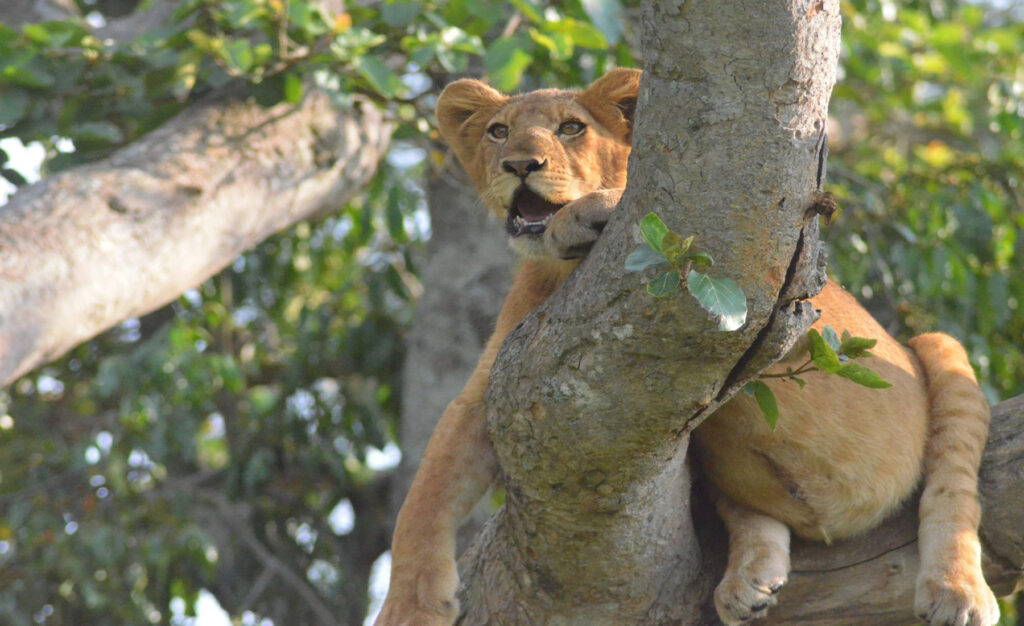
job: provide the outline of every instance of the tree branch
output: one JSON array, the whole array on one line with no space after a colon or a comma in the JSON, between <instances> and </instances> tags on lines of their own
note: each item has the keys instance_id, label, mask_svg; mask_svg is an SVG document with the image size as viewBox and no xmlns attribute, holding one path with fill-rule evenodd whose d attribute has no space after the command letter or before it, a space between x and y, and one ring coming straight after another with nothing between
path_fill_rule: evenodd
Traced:
<instances>
[{"instance_id":1,"label":"tree branch","mask_svg":"<svg viewBox=\"0 0 1024 626\"><path fill-rule=\"evenodd\" d=\"M389 141L390 129L374 107L363 104L349 111L336 111L323 93L311 92L301 105L263 108L253 102L211 99L191 107L159 129L101 161L52 176L20 191L0 211L0 387L127 317L140 315L163 305L222 269L242 252L273 233L301 219L312 218L339 207L359 191L372 174Z\"/></svg>"},{"instance_id":2,"label":"tree branch","mask_svg":"<svg viewBox=\"0 0 1024 626\"><path fill-rule=\"evenodd\" d=\"M689 474L686 466L687 434L752 376L784 352L814 318L807 306L792 306L793 299L810 295L822 280L815 219L806 214L816 190L827 106L839 50L839 3L787 2L743 2L726 12L709 3L647 2L643 8L645 63L626 195L593 252L555 295L508 337L493 371L488 398L489 424L507 496L506 504L465 559L465 622L544 623L571 616L573 622L631 623L698 622L713 582L705 575L689 508ZM637 277L624 271L624 260L634 247L635 226L647 211L657 211L672 230L695 237L695 245L715 257L714 275L731 277L748 296L748 322L739 332L722 333L690 296L653 300Z\"/></svg>"}]
</instances>

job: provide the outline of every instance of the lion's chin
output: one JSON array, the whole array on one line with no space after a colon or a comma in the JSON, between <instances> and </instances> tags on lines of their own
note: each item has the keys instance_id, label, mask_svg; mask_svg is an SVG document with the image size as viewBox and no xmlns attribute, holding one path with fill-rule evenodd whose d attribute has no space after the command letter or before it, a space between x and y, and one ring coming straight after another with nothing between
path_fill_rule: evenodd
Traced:
<instances>
[{"instance_id":1,"label":"lion's chin","mask_svg":"<svg viewBox=\"0 0 1024 626\"><path fill-rule=\"evenodd\" d=\"M533 191L524 186L517 191L508 210L506 222L506 229L509 235L514 238L525 236L538 236L543 234L550 220L564 204L551 203Z\"/></svg>"}]
</instances>

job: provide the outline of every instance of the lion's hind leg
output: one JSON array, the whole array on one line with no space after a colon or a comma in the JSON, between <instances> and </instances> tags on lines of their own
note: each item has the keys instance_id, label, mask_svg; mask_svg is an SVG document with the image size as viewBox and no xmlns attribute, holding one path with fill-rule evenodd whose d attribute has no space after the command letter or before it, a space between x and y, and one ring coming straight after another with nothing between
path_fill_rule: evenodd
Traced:
<instances>
[{"instance_id":1,"label":"lion's hind leg","mask_svg":"<svg viewBox=\"0 0 1024 626\"><path fill-rule=\"evenodd\" d=\"M930 625L986 626L998 622L999 612L995 597L985 582L981 569L981 550L977 532L981 514L977 493L978 468L987 438L989 407L978 385L964 349L950 336L934 333L915 337L910 344L920 358L927 375L930 419L925 458L925 486L920 503L919 545L921 564L916 586L915 613Z\"/></svg>"},{"instance_id":2,"label":"lion's hind leg","mask_svg":"<svg viewBox=\"0 0 1024 626\"><path fill-rule=\"evenodd\" d=\"M715 606L720 618L727 625L739 624L766 615L768 607L776 604L776 594L786 582L790 568L789 550L790 532L787 526L772 518L735 503L724 496L718 496L717 509L727 528L729 537L728 563L722 580L715 591Z\"/></svg>"}]
</instances>

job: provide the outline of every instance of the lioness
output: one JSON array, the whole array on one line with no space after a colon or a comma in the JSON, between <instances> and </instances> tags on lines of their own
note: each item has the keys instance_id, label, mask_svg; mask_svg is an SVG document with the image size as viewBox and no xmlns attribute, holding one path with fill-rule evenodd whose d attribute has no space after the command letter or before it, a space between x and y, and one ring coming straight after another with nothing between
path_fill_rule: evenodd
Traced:
<instances>
[{"instance_id":1,"label":"lioness","mask_svg":"<svg viewBox=\"0 0 1024 626\"><path fill-rule=\"evenodd\" d=\"M788 576L790 532L825 541L860 533L876 525L914 491L923 471L926 477L920 505L920 567L914 611L931 624L993 624L998 618L997 602L982 577L977 529L980 513L976 493L977 468L986 438L989 412L962 347L946 335L930 334L913 339L910 351L896 342L843 290L831 282L812 302L823 314L816 324L879 340L868 365L895 386L887 391L867 391L846 380L810 374L804 392L791 385L773 384L784 418L772 432L751 400L739 393L694 433L699 456L718 493L717 508L729 532L729 565L715 593L715 604L722 621L732 625L765 615ZM503 218L513 246L524 258L498 319L497 327L464 390L446 409L429 443L417 476L398 516L393 543L390 590L377 625L451 624L458 614L454 531L495 478L496 469L484 413L484 393L494 358L506 334L555 291L595 241L624 190L640 71L618 68L581 91L544 90L509 97L476 80L459 80L446 87L437 104L438 125L487 207ZM807 348L799 344L787 358L799 358Z\"/></svg>"}]
</instances>

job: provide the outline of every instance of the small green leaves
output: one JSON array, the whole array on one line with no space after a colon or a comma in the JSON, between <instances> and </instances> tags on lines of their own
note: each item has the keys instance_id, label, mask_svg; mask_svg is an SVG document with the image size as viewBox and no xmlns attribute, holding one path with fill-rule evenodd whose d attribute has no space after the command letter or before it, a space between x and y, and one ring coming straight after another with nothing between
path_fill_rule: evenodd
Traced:
<instances>
[{"instance_id":1,"label":"small green leaves","mask_svg":"<svg viewBox=\"0 0 1024 626\"><path fill-rule=\"evenodd\" d=\"M665 257L649 247L640 247L626 258L625 270L632 272L640 272L649 267L654 267L670 263Z\"/></svg>"},{"instance_id":2,"label":"small green leaves","mask_svg":"<svg viewBox=\"0 0 1024 626\"><path fill-rule=\"evenodd\" d=\"M669 230L658 215L652 212L647 214L641 221L640 226L641 234L651 249L660 254L662 253L662 244L665 237Z\"/></svg>"},{"instance_id":3,"label":"small green leaves","mask_svg":"<svg viewBox=\"0 0 1024 626\"><path fill-rule=\"evenodd\" d=\"M677 233L669 231L663 236L662 243L661 254L673 264L679 263L688 250L693 240L693 236L684 239Z\"/></svg>"},{"instance_id":4,"label":"small green leaves","mask_svg":"<svg viewBox=\"0 0 1024 626\"><path fill-rule=\"evenodd\" d=\"M779 409L776 397L767 384L759 380L755 380L748 383L743 387L743 391L754 398L756 400L766 422L771 429L775 430L779 417Z\"/></svg>"},{"instance_id":5,"label":"small green leaves","mask_svg":"<svg viewBox=\"0 0 1024 626\"><path fill-rule=\"evenodd\" d=\"M687 274L687 283L690 292L707 311L718 318L719 330L726 331L732 331L742 327L746 320L747 312L746 298L741 289L731 280L727 278L713 278L705 274L692 270Z\"/></svg>"},{"instance_id":6,"label":"small green leaves","mask_svg":"<svg viewBox=\"0 0 1024 626\"><path fill-rule=\"evenodd\" d=\"M842 337L840 348L840 352L851 359L859 358L863 356L872 356L869 350L876 345L878 340L859 337L852 337L848 331L844 331Z\"/></svg>"},{"instance_id":7,"label":"small green leaves","mask_svg":"<svg viewBox=\"0 0 1024 626\"><path fill-rule=\"evenodd\" d=\"M837 372L840 366L840 361L837 352L830 346L819 332L815 329L810 329L807 334L810 344L809 350L812 361L816 368L829 374L833 374Z\"/></svg>"},{"instance_id":8,"label":"small green leaves","mask_svg":"<svg viewBox=\"0 0 1024 626\"><path fill-rule=\"evenodd\" d=\"M799 375L816 370L829 374L834 374L850 380L860 385L874 389L884 389L893 386L874 371L864 366L851 362L852 359L872 356L868 350L876 344L876 340L851 336L849 332L844 330L841 339L829 325L820 332L811 328L807 333L809 344L809 359L798 368L787 367L785 373L761 374L758 379L744 386L744 391L756 398L763 414L773 428L778 416L778 408L771 390L766 387L760 391L761 396L756 395L760 385L764 384L760 379L776 378L797 383L802 390L807 382ZM772 399L766 398L769 393Z\"/></svg>"},{"instance_id":9,"label":"small green leaves","mask_svg":"<svg viewBox=\"0 0 1024 626\"><path fill-rule=\"evenodd\" d=\"M640 232L646 244L627 256L625 270L640 273L649 267L670 266L669 270L653 279L647 286L648 294L661 299L674 294L678 291L681 275L686 274L687 288L705 310L718 318L719 330L732 331L741 327L746 321L747 309L746 299L741 289L732 280L724 278L713 278L692 268L706 268L714 264L710 255L703 251L690 252L694 240L693 236L685 238L669 229L656 213L649 213L640 221Z\"/></svg>"},{"instance_id":10,"label":"small green leaves","mask_svg":"<svg viewBox=\"0 0 1024 626\"><path fill-rule=\"evenodd\" d=\"M885 389L893 386L883 379L875 372L868 368L855 363L850 362L842 364L835 373L840 376L849 379L858 384L869 388L878 389Z\"/></svg>"},{"instance_id":11,"label":"small green leaves","mask_svg":"<svg viewBox=\"0 0 1024 626\"><path fill-rule=\"evenodd\" d=\"M659 276L647 284L647 290L649 294L657 298L666 297L675 294L678 290L680 279L680 273L674 269Z\"/></svg>"}]
</instances>

